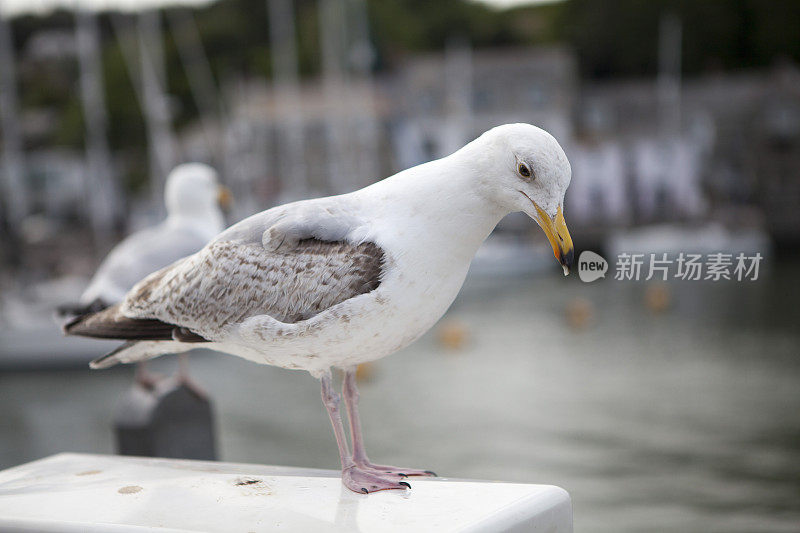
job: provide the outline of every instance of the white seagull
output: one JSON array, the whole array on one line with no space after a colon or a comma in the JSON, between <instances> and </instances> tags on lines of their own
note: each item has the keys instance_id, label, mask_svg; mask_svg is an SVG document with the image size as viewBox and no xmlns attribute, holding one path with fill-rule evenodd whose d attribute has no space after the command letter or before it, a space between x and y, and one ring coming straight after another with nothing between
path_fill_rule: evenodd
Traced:
<instances>
[{"instance_id":1,"label":"white seagull","mask_svg":"<svg viewBox=\"0 0 800 533\"><path fill-rule=\"evenodd\" d=\"M167 216L165 220L155 226L133 233L117 244L103 260L77 303L60 306L57 311L60 320L68 324L79 319L84 315L95 312L122 301L134 285L147 275L199 250L224 229L224 218L222 210L231 200L229 190L219 184L216 171L210 166L200 163L187 163L176 166L167 177L164 194Z\"/></svg>"},{"instance_id":2,"label":"white seagull","mask_svg":"<svg viewBox=\"0 0 800 533\"><path fill-rule=\"evenodd\" d=\"M508 124L490 130L452 155L408 169L360 190L348 194L287 204L256 214L227 229L198 252L144 278L117 305L84 317L65 328L66 334L128 340L122 347L92 363L92 368L103 368L202 347L239 356L258 363L305 370L321 380L322 395L340 452L343 483L353 491L365 493L410 487L403 479L413 475L434 475L429 471L371 464L365 453L357 408L356 365L382 358L405 347L425 333L442 316L458 294L477 249L505 215L522 210L541 226L566 274L573 258L573 247L561 207L572 175L568 159L557 141L549 133L529 124ZM352 449L350 453L339 409L339 397L332 387L331 368L344 371L343 393L349 418Z\"/></svg>"}]
</instances>

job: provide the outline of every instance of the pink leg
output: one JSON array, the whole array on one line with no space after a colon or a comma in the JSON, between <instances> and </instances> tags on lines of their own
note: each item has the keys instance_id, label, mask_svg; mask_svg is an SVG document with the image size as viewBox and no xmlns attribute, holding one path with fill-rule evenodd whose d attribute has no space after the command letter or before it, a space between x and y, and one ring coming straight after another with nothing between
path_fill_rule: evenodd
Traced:
<instances>
[{"instance_id":1,"label":"pink leg","mask_svg":"<svg viewBox=\"0 0 800 533\"><path fill-rule=\"evenodd\" d=\"M363 439L358 408L359 393L357 388L355 368L344 372L343 393L351 430L351 438L353 445L353 463L359 467L379 473L386 473L402 477L415 476L437 476L433 471L372 464L366 454Z\"/></svg>"},{"instance_id":2,"label":"pink leg","mask_svg":"<svg viewBox=\"0 0 800 533\"><path fill-rule=\"evenodd\" d=\"M204 389L190 376L188 364L189 357L188 353L185 352L178 354L178 367L177 378L178 382L184 385L201 398L206 398L207 395Z\"/></svg>"},{"instance_id":3,"label":"pink leg","mask_svg":"<svg viewBox=\"0 0 800 533\"><path fill-rule=\"evenodd\" d=\"M349 489L355 492L367 493L391 489L403 489L411 488L409 484L403 481L398 482L374 472L364 469L355 464L350 456L339 408L340 404L339 395L333 390L331 375L328 371L321 379L322 399L330 418L339 450L342 469L342 481Z\"/></svg>"},{"instance_id":4,"label":"pink leg","mask_svg":"<svg viewBox=\"0 0 800 533\"><path fill-rule=\"evenodd\" d=\"M153 389L158 382L164 377L161 374L153 373L148 370L147 365L147 361L143 361L136 363L135 372L135 382L143 388L149 390Z\"/></svg>"}]
</instances>

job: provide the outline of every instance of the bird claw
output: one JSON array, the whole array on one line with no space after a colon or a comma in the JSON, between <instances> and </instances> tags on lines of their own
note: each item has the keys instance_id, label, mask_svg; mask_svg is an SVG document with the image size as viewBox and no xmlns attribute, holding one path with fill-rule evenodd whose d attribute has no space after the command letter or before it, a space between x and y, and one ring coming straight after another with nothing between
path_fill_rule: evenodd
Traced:
<instances>
[{"instance_id":1,"label":"bird claw","mask_svg":"<svg viewBox=\"0 0 800 533\"><path fill-rule=\"evenodd\" d=\"M384 490L406 490L411 488L410 483L403 481L396 481L387 476L386 473L382 475L370 470L363 469L354 465L343 470L342 479L344 485L354 492L367 494Z\"/></svg>"}]
</instances>

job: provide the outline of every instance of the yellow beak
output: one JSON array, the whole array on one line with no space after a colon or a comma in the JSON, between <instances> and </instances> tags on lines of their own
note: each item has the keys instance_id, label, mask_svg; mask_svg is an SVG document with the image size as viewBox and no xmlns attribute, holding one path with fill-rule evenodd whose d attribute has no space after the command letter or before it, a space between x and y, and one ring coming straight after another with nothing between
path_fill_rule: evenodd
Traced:
<instances>
[{"instance_id":1,"label":"yellow beak","mask_svg":"<svg viewBox=\"0 0 800 533\"><path fill-rule=\"evenodd\" d=\"M546 235L552 247L554 255L564 269L564 274L567 276L574 257L574 249L572 240L564 219L562 207L558 207L556 216L552 218L534 202L537 214L536 220Z\"/></svg>"},{"instance_id":2,"label":"yellow beak","mask_svg":"<svg viewBox=\"0 0 800 533\"><path fill-rule=\"evenodd\" d=\"M223 210L227 210L233 203L233 196L230 190L226 187L222 185L218 185L218 190L217 199L218 203Z\"/></svg>"}]
</instances>

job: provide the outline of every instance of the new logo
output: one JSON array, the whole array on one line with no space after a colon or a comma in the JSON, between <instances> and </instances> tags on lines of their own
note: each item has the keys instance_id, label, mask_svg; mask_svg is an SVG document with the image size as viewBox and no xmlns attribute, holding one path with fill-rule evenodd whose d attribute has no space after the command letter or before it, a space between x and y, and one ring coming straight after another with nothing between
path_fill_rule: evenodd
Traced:
<instances>
[{"instance_id":1,"label":"new logo","mask_svg":"<svg viewBox=\"0 0 800 533\"><path fill-rule=\"evenodd\" d=\"M584 282L591 282L604 277L608 269L608 263L603 257L596 253L588 250L582 252L579 257L578 264L578 271L580 279Z\"/></svg>"}]
</instances>

